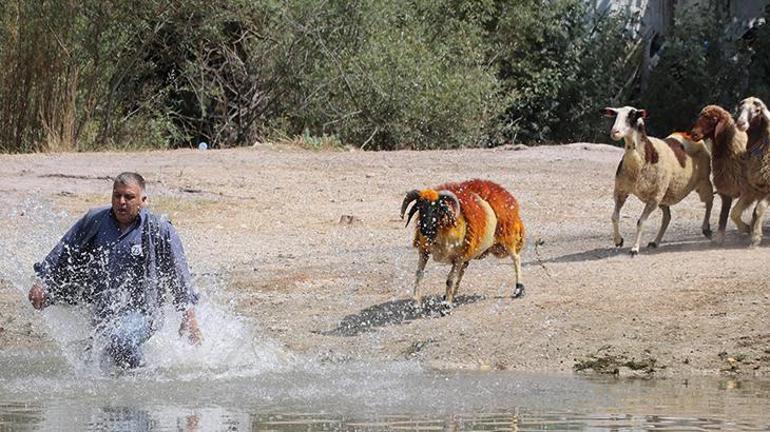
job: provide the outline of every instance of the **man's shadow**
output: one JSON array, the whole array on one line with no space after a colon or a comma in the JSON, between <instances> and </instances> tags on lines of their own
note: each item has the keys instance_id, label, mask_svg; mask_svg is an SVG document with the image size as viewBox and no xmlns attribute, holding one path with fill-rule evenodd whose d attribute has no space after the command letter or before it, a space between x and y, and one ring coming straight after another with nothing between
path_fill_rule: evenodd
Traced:
<instances>
[{"instance_id":1,"label":"man's shadow","mask_svg":"<svg viewBox=\"0 0 770 432\"><path fill-rule=\"evenodd\" d=\"M344 317L336 328L324 331L316 331L320 334L330 336L356 336L362 333L374 330L376 328L391 325L395 325L421 318L438 317L446 315L449 310L443 300L443 295L425 296L418 306L413 299L405 299L395 300L371 306L357 313ZM460 295L454 299L453 308L483 300L484 296L474 294L472 295Z\"/></svg>"}]
</instances>

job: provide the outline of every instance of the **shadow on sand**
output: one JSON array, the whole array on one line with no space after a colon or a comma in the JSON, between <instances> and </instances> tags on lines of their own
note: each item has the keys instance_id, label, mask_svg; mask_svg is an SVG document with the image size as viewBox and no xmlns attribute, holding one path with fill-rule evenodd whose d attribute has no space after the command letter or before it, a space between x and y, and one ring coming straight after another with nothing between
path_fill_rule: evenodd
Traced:
<instances>
[{"instance_id":1,"label":"shadow on sand","mask_svg":"<svg viewBox=\"0 0 770 432\"><path fill-rule=\"evenodd\" d=\"M668 253L697 251L743 249L749 248L749 236L738 233L728 233L722 245L717 245L713 242L703 237L691 237L678 239L674 239L669 242L664 240L662 244L656 248L644 247L640 247L640 255L655 255ZM564 263L590 261L596 261L618 256L631 257L630 252L630 248L627 243L624 247L618 248L610 246L583 251L540 260L539 263L543 264L554 263Z\"/></svg>"},{"instance_id":2,"label":"shadow on sand","mask_svg":"<svg viewBox=\"0 0 770 432\"><path fill-rule=\"evenodd\" d=\"M418 307L412 299L396 300L374 305L362 310L358 313L344 317L337 327L333 329L316 333L329 336L355 336L379 327L401 324L414 319L443 316L449 311L443 301L443 295L425 296ZM461 295L455 298L453 308L479 301L486 297L475 294L473 295Z\"/></svg>"}]
</instances>

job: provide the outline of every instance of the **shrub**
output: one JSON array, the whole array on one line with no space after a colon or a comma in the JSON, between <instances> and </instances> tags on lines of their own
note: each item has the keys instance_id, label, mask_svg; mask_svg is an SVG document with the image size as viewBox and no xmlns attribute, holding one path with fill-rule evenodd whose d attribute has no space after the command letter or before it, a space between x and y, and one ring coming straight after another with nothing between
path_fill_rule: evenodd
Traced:
<instances>
[{"instance_id":1,"label":"shrub","mask_svg":"<svg viewBox=\"0 0 770 432\"><path fill-rule=\"evenodd\" d=\"M498 20L492 23L489 34L491 57L496 58L497 69L505 90L511 97L511 102L494 127L498 133L496 141L514 140L534 143L561 140L594 139L600 123L597 113L599 107L627 97L630 89L623 86L632 74L637 58L628 57L633 48L632 34L626 29L631 28L631 18L623 15L594 13L581 0L555 0L544 2L533 0L501 3Z\"/></svg>"},{"instance_id":2,"label":"shrub","mask_svg":"<svg viewBox=\"0 0 770 432\"><path fill-rule=\"evenodd\" d=\"M708 104L718 104L728 108L733 107L745 90L746 57L738 51L736 44L727 37L726 32L730 19L718 2L710 2L695 9L679 8L677 12L673 29L665 39L659 54L659 62L650 74L649 85L639 98L638 104L648 109L650 113L649 131L654 134L666 135L672 131L689 129L702 107Z\"/></svg>"}]
</instances>

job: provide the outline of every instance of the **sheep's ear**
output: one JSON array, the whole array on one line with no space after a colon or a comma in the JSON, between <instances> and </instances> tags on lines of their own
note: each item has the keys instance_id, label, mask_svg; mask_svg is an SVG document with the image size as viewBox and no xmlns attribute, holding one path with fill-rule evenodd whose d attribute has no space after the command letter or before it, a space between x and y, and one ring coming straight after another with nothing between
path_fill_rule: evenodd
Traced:
<instances>
[{"instance_id":1,"label":"sheep's ear","mask_svg":"<svg viewBox=\"0 0 770 432\"><path fill-rule=\"evenodd\" d=\"M763 106L762 109L762 114L766 121L770 121L770 111L767 107Z\"/></svg>"},{"instance_id":2,"label":"sheep's ear","mask_svg":"<svg viewBox=\"0 0 770 432\"><path fill-rule=\"evenodd\" d=\"M725 120L720 120L716 125L714 131L714 138L719 137L723 132L726 126L725 124Z\"/></svg>"},{"instance_id":3,"label":"sheep's ear","mask_svg":"<svg viewBox=\"0 0 770 432\"><path fill-rule=\"evenodd\" d=\"M606 107L601 110L602 115L606 117L615 117L617 114L617 110L613 108L607 107Z\"/></svg>"},{"instance_id":4,"label":"sheep's ear","mask_svg":"<svg viewBox=\"0 0 770 432\"><path fill-rule=\"evenodd\" d=\"M647 119L648 117L648 113L646 109L641 109L637 110L637 116L638 118Z\"/></svg>"}]
</instances>

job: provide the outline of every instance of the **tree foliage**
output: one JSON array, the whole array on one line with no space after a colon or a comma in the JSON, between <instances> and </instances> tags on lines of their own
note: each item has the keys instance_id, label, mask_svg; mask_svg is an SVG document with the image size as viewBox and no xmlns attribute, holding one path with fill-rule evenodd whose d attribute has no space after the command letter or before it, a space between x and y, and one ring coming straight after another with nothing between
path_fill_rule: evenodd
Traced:
<instances>
[{"instance_id":1,"label":"tree foliage","mask_svg":"<svg viewBox=\"0 0 770 432\"><path fill-rule=\"evenodd\" d=\"M746 91L746 72L748 68L747 58L739 48L739 43L730 40L726 32L730 19L718 2L710 2L695 9L679 9L675 19L675 25L671 33L665 38L658 56L659 60L650 74L649 85L639 97L639 103L647 108L650 114L649 131L663 136L674 130L689 130L702 107L708 104L717 104L731 109Z\"/></svg>"},{"instance_id":2,"label":"tree foliage","mask_svg":"<svg viewBox=\"0 0 770 432\"><path fill-rule=\"evenodd\" d=\"M679 10L675 27L665 38L658 63L643 83L640 58L645 47L637 33L637 17L621 13L596 13L582 0L351 0L105 0L11 0L0 5L0 152L11 152L195 146L203 140L215 147L246 145L278 137L325 137L367 149L433 148L606 139L605 125L596 112L604 105L640 105L652 112L651 129L660 133L687 127L701 106L711 102L730 106L747 94L768 97L770 29L758 26L749 37L735 42L724 33L730 19L716 1L698 11Z\"/></svg>"},{"instance_id":3,"label":"tree foliage","mask_svg":"<svg viewBox=\"0 0 770 432\"><path fill-rule=\"evenodd\" d=\"M560 140L593 139L595 135L598 108L623 95L625 81L636 64L627 57L633 51L633 42L627 30L632 19L606 13L592 13L584 2L568 0L539 1L535 0L519 0L501 3L498 14L499 18L490 32L490 48L494 51L498 73L511 100L496 129L507 139L541 142Z\"/></svg>"}]
</instances>

